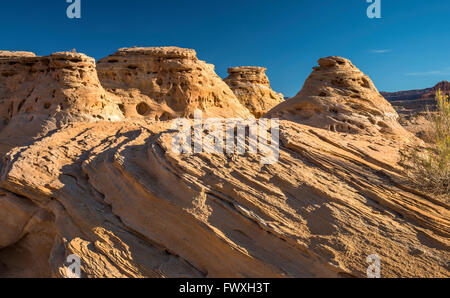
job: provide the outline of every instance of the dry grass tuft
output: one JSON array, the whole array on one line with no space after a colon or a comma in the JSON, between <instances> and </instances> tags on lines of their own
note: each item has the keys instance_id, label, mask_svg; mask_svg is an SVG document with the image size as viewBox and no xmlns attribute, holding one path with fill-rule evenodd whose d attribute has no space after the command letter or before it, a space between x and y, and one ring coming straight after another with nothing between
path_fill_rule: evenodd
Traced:
<instances>
[{"instance_id":1,"label":"dry grass tuft","mask_svg":"<svg viewBox=\"0 0 450 298\"><path fill-rule=\"evenodd\" d=\"M406 174L418 185L426 192L443 197L445 202L448 203L450 194L450 106L448 96L443 94L440 90L436 92L437 112L431 113L430 111L427 116L431 127L425 128L427 145L422 146L409 147L401 151L402 155L402 163L406 170Z\"/></svg>"}]
</instances>

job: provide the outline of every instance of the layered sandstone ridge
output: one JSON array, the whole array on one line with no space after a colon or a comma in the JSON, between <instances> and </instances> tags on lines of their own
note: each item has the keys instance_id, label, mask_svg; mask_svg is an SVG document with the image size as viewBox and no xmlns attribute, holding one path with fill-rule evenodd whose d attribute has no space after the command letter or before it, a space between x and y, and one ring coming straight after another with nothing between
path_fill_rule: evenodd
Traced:
<instances>
[{"instance_id":1,"label":"layered sandstone ridge","mask_svg":"<svg viewBox=\"0 0 450 298\"><path fill-rule=\"evenodd\" d=\"M267 117L277 117L312 126L339 132L375 135L380 133L390 135L403 135L408 133L397 123L398 115L394 109L378 91L369 77L364 74L347 59L340 57L329 57L318 60L319 64L308 78L300 92L294 97L277 106L268 113Z\"/></svg>"},{"instance_id":2,"label":"layered sandstone ridge","mask_svg":"<svg viewBox=\"0 0 450 298\"><path fill-rule=\"evenodd\" d=\"M83 277L366 277L368 255L376 254L382 259L382 277L448 277L450 216L448 207L409 186L398 165L398 144L386 138L338 133L285 121L280 122L280 160L272 165L262 165L258 154L230 155L206 154L174 154L170 147L175 134L169 122L139 121L81 124L56 132L26 148L13 149L8 155L1 173L1 187L6 189L0 197L0 204L10 217L0 219L1 230L9 232L1 236L0 276L28 276L27 261L37 257L34 276L66 276L67 256L75 254L81 257ZM13 255L20 247L22 253Z\"/></svg>"},{"instance_id":3,"label":"layered sandstone ridge","mask_svg":"<svg viewBox=\"0 0 450 298\"><path fill-rule=\"evenodd\" d=\"M158 120L166 120L181 117L193 117L194 110L201 109L206 117L234 117L247 118L252 117L250 113L238 100L230 89L214 71L214 66L198 60L194 50L175 47L136 48L120 48L116 53L100 60L97 66L98 74L103 86L111 93L121 98L122 102L121 108L126 117L145 117Z\"/></svg>"},{"instance_id":4,"label":"layered sandstone ridge","mask_svg":"<svg viewBox=\"0 0 450 298\"><path fill-rule=\"evenodd\" d=\"M434 100L437 91L440 90L445 94L450 95L450 82L446 81L441 81L431 88L404 91L390 92L380 92L387 100L391 101L405 101L424 100L429 99Z\"/></svg>"},{"instance_id":5,"label":"layered sandstone ridge","mask_svg":"<svg viewBox=\"0 0 450 298\"><path fill-rule=\"evenodd\" d=\"M79 122L116 121L128 118L167 120L178 117L191 117L196 108L204 111L204 117L229 117L252 118L251 114L237 99L229 88L214 72L214 66L198 60L194 50L168 47L166 48L139 48L121 49L115 54L99 62L100 82L95 60L81 53L67 52L54 53L48 56L38 56L30 52L20 52L0 51L0 153L3 154L13 147L26 144L31 140L70 123Z\"/></svg>"},{"instance_id":6,"label":"layered sandstone ridge","mask_svg":"<svg viewBox=\"0 0 450 298\"><path fill-rule=\"evenodd\" d=\"M72 121L119 120L123 118L118 106L108 98L98 79L95 66L95 60L83 54L68 52L53 53L49 56L37 57L33 53L21 52L0 52L0 142L5 148L26 143L30 138L45 134L50 131Z\"/></svg>"},{"instance_id":7,"label":"layered sandstone ridge","mask_svg":"<svg viewBox=\"0 0 450 298\"><path fill-rule=\"evenodd\" d=\"M96 76L94 60L78 53L59 53L46 57L9 53L0 58L0 95L2 100L13 104L10 110L1 110L6 123L1 135L8 131L20 134L22 127L30 128L32 122L24 116L40 117L54 126L50 132L28 142L26 146L9 149L0 165L0 277L68 277L69 255L80 256L82 277L367 277L367 257L374 254L380 257L383 277L450 277L450 213L448 204L426 194L409 183L399 163L399 149L416 140L399 127L392 107L379 94L371 81L347 60L339 57L323 58L298 95L274 108L268 115L282 118L279 124L279 160L273 164L263 164L261 153L249 153L249 139L242 154L176 154L171 146L176 134L171 121L158 121L181 115L190 115L192 108L200 107L208 115L232 117L251 115L208 64L198 61L194 51L175 48L125 48L98 64L103 90ZM69 126L58 127L53 113L65 119L76 116ZM217 102L205 100L212 92L218 96Z\"/></svg>"},{"instance_id":8,"label":"layered sandstone ridge","mask_svg":"<svg viewBox=\"0 0 450 298\"><path fill-rule=\"evenodd\" d=\"M223 80L228 84L228 85L242 104L248 108L253 115L259 118L284 100L283 94L275 92L271 88L268 77L265 73L267 69L262 67L248 66L243 66L241 67L237 67L229 68L228 71L229 76Z\"/></svg>"}]
</instances>

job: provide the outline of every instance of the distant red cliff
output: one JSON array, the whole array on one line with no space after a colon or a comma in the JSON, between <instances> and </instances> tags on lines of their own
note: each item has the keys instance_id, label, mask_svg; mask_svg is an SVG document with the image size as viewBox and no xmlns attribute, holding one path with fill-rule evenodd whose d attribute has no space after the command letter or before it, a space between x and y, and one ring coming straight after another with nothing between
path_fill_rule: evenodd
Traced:
<instances>
[{"instance_id":1,"label":"distant red cliff","mask_svg":"<svg viewBox=\"0 0 450 298\"><path fill-rule=\"evenodd\" d=\"M446 81L442 81L435 85L434 87L430 88L414 90L405 91L391 92L381 92L382 95L389 101L409 100L426 99L433 99L438 88L448 95L450 95L450 82Z\"/></svg>"}]
</instances>

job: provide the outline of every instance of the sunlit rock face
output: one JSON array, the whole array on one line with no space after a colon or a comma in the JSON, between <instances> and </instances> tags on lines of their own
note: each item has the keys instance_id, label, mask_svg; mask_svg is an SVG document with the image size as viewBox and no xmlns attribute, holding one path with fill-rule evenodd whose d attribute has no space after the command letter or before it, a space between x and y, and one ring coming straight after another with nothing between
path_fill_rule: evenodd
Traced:
<instances>
[{"instance_id":1,"label":"sunlit rock face","mask_svg":"<svg viewBox=\"0 0 450 298\"><path fill-rule=\"evenodd\" d=\"M229 76L224 79L241 103L248 108L255 117L259 118L275 106L283 102L284 98L283 94L275 92L271 88L268 77L265 73L267 69L262 67L244 66L242 67L234 67L228 69Z\"/></svg>"},{"instance_id":2,"label":"sunlit rock face","mask_svg":"<svg viewBox=\"0 0 450 298\"><path fill-rule=\"evenodd\" d=\"M36 57L30 53L0 52L0 89L3 145L7 143L0 164L0 277L70 277L68 257L79 256L81 276L94 278L139 277L367 277L367 256L377 255L382 263L382 277L448 277L450 214L447 205L429 196L409 183L399 162L399 148L419 141L399 127L391 106L377 92L371 81L346 59L335 57L323 58L299 94L274 108L265 117L280 116L278 161L264 165L262 153L250 153L248 141L243 154L177 153L172 149L174 137L179 133L168 120L177 116L189 116L193 108L200 108L205 115L220 117L254 117L222 80L215 75L211 66L196 59L194 51L175 48L135 48L123 49L99 63L99 81L93 59L78 53L58 53L45 57ZM244 85L268 85L260 69L244 70L230 74L236 82L246 81ZM209 101L214 93L218 100Z\"/></svg>"},{"instance_id":3,"label":"sunlit rock face","mask_svg":"<svg viewBox=\"0 0 450 298\"><path fill-rule=\"evenodd\" d=\"M0 142L7 148L26 143L29 139L46 133L65 124L76 121L121 120L123 116L118 107L108 96L98 80L94 59L83 54L68 52L54 53L49 56L37 57L33 53L21 52L0 52Z\"/></svg>"},{"instance_id":4,"label":"sunlit rock face","mask_svg":"<svg viewBox=\"0 0 450 298\"><path fill-rule=\"evenodd\" d=\"M401 135L405 134L404 129L397 123L398 115L391 105L378 91L369 77L364 74L347 59L339 57L328 57L319 59L319 64L308 78L300 92L294 97L277 106L268 113L267 117L277 117L316 127L327 129L332 131L374 135L378 134Z\"/></svg>"},{"instance_id":5,"label":"sunlit rock face","mask_svg":"<svg viewBox=\"0 0 450 298\"><path fill-rule=\"evenodd\" d=\"M202 110L205 117L234 117L247 118L252 117L250 113L238 100L230 89L214 71L214 66L198 60L194 50L174 47L158 47L154 48L128 48L120 49L114 54L100 60L97 66L99 77L102 84L110 92L121 98L123 102L122 109L126 117L141 117L160 120L166 120L181 117L192 117L196 109Z\"/></svg>"}]
</instances>

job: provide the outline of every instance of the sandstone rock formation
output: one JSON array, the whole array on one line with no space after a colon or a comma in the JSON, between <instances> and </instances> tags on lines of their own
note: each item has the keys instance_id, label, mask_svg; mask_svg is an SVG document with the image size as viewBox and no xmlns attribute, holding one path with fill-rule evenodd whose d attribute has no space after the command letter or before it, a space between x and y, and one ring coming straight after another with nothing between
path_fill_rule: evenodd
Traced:
<instances>
[{"instance_id":1,"label":"sandstone rock formation","mask_svg":"<svg viewBox=\"0 0 450 298\"><path fill-rule=\"evenodd\" d=\"M204 82L217 82L210 71L210 79L203 78L207 67L193 58L189 51L167 50L151 50L129 49L115 57L119 62L105 62L102 84L107 88L105 117L96 121L75 121L29 142L27 146L11 148L0 166L0 277L68 277L68 256L74 254L81 258L82 277L365 277L368 265L366 257L377 254L382 261L382 277L450 277L450 207L409 184L400 165L398 149L416 140L399 127L393 109L378 93L372 83L347 60L335 57L322 59L298 96L276 107L269 113L287 119L280 121L279 162L263 166L260 154L176 154L171 149L174 132L171 121L158 121L149 116L131 116L131 95L146 98L159 109L165 102L169 117L189 113L191 106L203 106L206 114L237 116L231 105L241 106L237 99L225 102L220 113L220 102L189 102L189 96L173 97L168 86L183 82L190 95L208 94L218 89ZM85 84L74 84L73 67L75 62L77 72L91 68L91 62L81 69L84 56L66 56L60 60L53 63L69 64L71 69L54 69L63 79L55 93L63 93L70 89L90 97L89 86L98 91L97 81L92 78ZM124 61L139 63L137 69L154 66L158 75L173 82L157 90L153 84L143 79L123 81L126 76L121 67L111 69L109 64L134 65ZM127 94L130 107L123 107L125 119L119 121L107 121L109 99L116 107L123 94ZM8 77L1 78L2 99L11 98L3 94L13 85L3 83ZM174 71L181 65L199 65L186 71ZM44 83L53 82L51 73L42 77ZM16 65L17 69L25 68L22 56ZM199 86L193 78L202 78L203 92ZM6 61L0 73L8 73ZM139 71L132 76L137 79L145 72ZM87 116L98 110L86 110ZM10 94L21 94L21 88ZM75 111L77 103L67 111ZM127 89L126 82L134 86Z\"/></svg>"},{"instance_id":2,"label":"sandstone rock formation","mask_svg":"<svg viewBox=\"0 0 450 298\"><path fill-rule=\"evenodd\" d=\"M33 57L37 56L32 52L20 51L0 51L0 57L3 58L11 58L28 57Z\"/></svg>"},{"instance_id":3,"label":"sandstone rock formation","mask_svg":"<svg viewBox=\"0 0 450 298\"><path fill-rule=\"evenodd\" d=\"M24 144L33 137L44 135L50 131L72 121L95 121L101 119L112 121L123 119L122 114L117 105L110 100L101 86L97 76L94 59L82 54L65 52L57 53L44 57L36 57L33 53L21 52L0 52L0 142L3 153L15 146Z\"/></svg>"},{"instance_id":4,"label":"sandstone rock formation","mask_svg":"<svg viewBox=\"0 0 450 298\"><path fill-rule=\"evenodd\" d=\"M51 277L51 272L48 263L55 236L54 218L52 214L39 207L27 198L21 197L0 188L0 228L1 232L0 241L0 277L25 277L29 278L36 277Z\"/></svg>"},{"instance_id":5,"label":"sandstone rock formation","mask_svg":"<svg viewBox=\"0 0 450 298\"><path fill-rule=\"evenodd\" d=\"M362 133L372 135L380 133L403 135L406 131L397 123L398 115L391 105L378 92L370 78L365 75L348 60L340 57L328 57L319 59L319 67L316 67L305 83L302 90L294 97L277 106L268 113L267 117L277 117L312 126L340 132L355 133Z\"/></svg>"},{"instance_id":6,"label":"sandstone rock formation","mask_svg":"<svg viewBox=\"0 0 450 298\"><path fill-rule=\"evenodd\" d=\"M283 94L274 92L271 88L269 81L265 73L267 69L262 67L255 67L246 66L242 67L234 67L228 69L229 76L224 79L241 103L249 109L252 114L259 118L284 100Z\"/></svg>"},{"instance_id":7,"label":"sandstone rock formation","mask_svg":"<svg viewBox=\"0 0 450 298\"><path fill-rule=\"evenodd\" d=\"M378 254L383 261L383 277L448 276L450 216L448 207L409 187L403 180L400 168L396 165L398 145L391 140L363 135L357 136L328 131L285 121L281 123L280 161L274 165L262 166L257 155L232 156L204 154L176 155L170 149L173 133L168 122L128 122L81 124L55 133L26 148L11 151L2 170L1 187L28 201L31 206L7 207L17 215L13 235L2 241L5 246L22 245L22 240L16 241L34 205L54 223L54 230L47 235L57 235L38 246L40 250L53 247L42 255L49 255L49 268L41 268L41 272L51 271L53 276L66 276L65 261L67 256L75 253L81 257L84 277L311 277L365 276L367 255ZM7 272L10 265L2 261Z\"/></svg>"},{"instance_id":8,"label":"sandstone rock formation","mask_svg":"<svg viewBox=\"0 0 450 298\"><path fill-rule=\"evenodd\" d=\"M197 60L194 50L169 47L167 48L143 48L121 49L116 54L102 60L98 66L102 84L100 83L94 59L82 54L71 52L55 53L45 57L36 57L33 53L0 51L0 74L2 79L0 83L0 156L15 146L23 145L34 138L42 136L53 130L74 122L93 122L101 120L116 121L128 118L168 120L177 117L191 117L194 110L199 109L204 111L204 117L232 117L249 118L253 117L250 113L237 99L229 88L214 72L214 66ZM103 84L110 92L105 91Z\"/></svg>"},{"instance_id":9,"label":"sandstone rock formation","mask_svg":"<svg viewBox=\"0 0 450 298\"><path fill-rule=\"evenodd\" d=\"M204 111L205 117L232 117L249 118L251 114L237 99L229 88L214 71L214 66L198 60L194 50L174 47L158 47L154 48L126 48L120 49L114 54L100 60L97 66L99 78L105 88L112 93L119 97L122 102L121 108L126 117L140 118L145 117L158 120L166 120L181 117L192 117L196 108Z\"/></svg>"}]
</instances>

